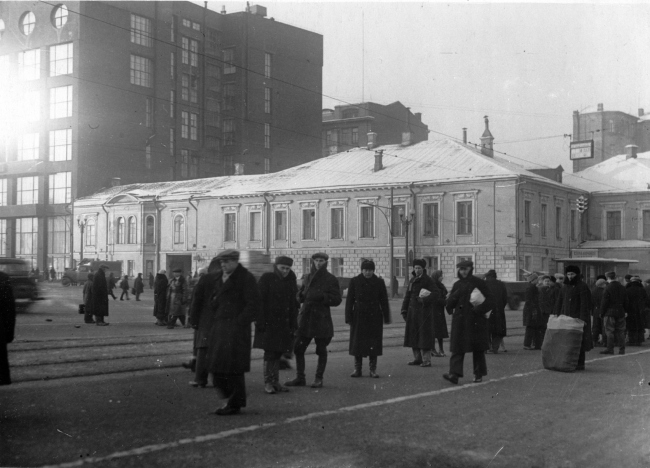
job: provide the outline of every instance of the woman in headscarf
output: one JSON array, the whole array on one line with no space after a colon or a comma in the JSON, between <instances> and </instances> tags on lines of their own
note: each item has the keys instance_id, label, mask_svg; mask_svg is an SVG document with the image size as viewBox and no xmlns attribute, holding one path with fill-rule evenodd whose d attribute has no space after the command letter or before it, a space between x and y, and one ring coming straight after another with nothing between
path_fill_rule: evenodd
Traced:
<instances>
[{"instance_id":1,"label":"woman in headscarf","mask_svg":"<svg viewBox=\"0 0 650 468\"><path fill-rule=\"evenodd\" d=\"M445 314L445 303L448 292L446 286L442 283L443 273L441 270L435 270L431 275L434 285L440 290L442 302L433 304L434 337L437 339L439 351L437 352L433 349L433 355L439 357L445 357L446 355L444 351L443 344L444 339L449 337L447 324Z\"/></svg>"},{"instance_id":2,"label":"woman in headscarf","mask_svg":"<svg viewBox=\"0 0 650 468\"><path fill-rule=\"evenodd\" d=\"M435 304L444 304L444 298L439 288L434 285L434 281L426 273L426 261L422 259L416 259L413 263L413 272L402 305L401 314L406 322L406 327L404 341L404 347L412 348L414 359L407 364L423 367L431 367L431 350L435 348L435 340L433 310Z\"/></svg>"}]
</instances>

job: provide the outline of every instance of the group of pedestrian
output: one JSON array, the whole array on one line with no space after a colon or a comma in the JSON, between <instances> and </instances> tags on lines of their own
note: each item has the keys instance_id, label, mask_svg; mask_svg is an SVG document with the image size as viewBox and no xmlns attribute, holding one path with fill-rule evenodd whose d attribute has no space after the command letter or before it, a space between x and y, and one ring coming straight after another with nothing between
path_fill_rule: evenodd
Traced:
<instances>
[{"instance_id":1,"label":"group of pedestrian","mask_svg":"<svg viewBox=\"0 0 650 468\"><path fill-rule=\"evenodd\" d=\"M83 290L84 314L84 323L89 324L95 324L98 326L107 326L110 324L104 321L109 312L108 296L113 294L110 285L110 277L106 278L106 272L109 268L107 265L101 264L97 272L88 274Z\"/></svg>"}]
</instances>

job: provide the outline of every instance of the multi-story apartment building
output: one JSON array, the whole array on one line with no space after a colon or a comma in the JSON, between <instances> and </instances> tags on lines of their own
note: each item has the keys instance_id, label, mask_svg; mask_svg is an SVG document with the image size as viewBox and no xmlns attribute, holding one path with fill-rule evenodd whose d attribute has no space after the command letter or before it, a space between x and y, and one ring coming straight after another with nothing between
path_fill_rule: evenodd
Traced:
<instances>
[{"instance_id":1,"label":"multi-story apartment building","mask_svg":"<svg viewBox=\"0 0 650 468\"><path fill-rule=\"evenodd\" d=\"M428 126L423 124L421 113L413 113L400 102L397 101L388 105L383 105L371 102L336 106L335 109L322 109L322 155L325 156L348 150L352 148L396 144L412 144L428 140Z\"/></svg>"},{"instance_id":2,"label":"multi-story apartment building","mask_svg":"<svg viewBox=\"0 0 650 468\"><path fill-rule=\"evenodd\" d=\"M236 165L250 173L277 171L320 156L320 97L306 98L306 89L320 95L322 72L322 36L265 18L263 6L232 14L219 13L189 2L87 2L42 3L0 2L0 159L0 255L23 257L42 270L53 264L57 272L72 264L72 229L93 229L74 213L73 200L114 184L192 179L232 174ZM300 67L295 64L302 61L310 64Z\"/></svg>"}]
</instances>

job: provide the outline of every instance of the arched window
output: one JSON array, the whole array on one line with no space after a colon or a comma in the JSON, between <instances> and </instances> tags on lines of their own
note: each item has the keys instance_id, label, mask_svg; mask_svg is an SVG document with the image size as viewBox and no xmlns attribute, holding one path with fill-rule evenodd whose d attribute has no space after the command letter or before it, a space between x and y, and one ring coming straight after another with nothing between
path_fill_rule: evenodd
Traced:
<instances>
[{"instance_id":1,"label":"arched window","mask_svg":"<svg viewBox=\"0 0 650 468\"><path fill-rule=\"evenodd\" d=\"M25 36L29 36L33 31L35 27L35 17L34 13L30 11L23 14L20 19L20 30Z\"/></svg>"},{"instance_id":2,"label":"arched window","mask_svg":"<svg viewBox=\"0 0 650 468\"><path fill-rule=\"evenodd\" d=\"M179 214L174 219L173 227L174 231L173 237L174 239L174 244L180 244L184 243L184 217Z\"/></svg>"},{"instance_id":3,"label":"arched window","mask_svg":"<svg viewBox=\"0 0 650 468\"><path fill-rule=\"evenodd\" d=\"M124 244L125 242L125 220L122 216L117 219L117 244Z\"/></svg>"},{"instance_id":4,"label":"arched window","mask_svg":"<svg viewBox=\"0 0 650 468\"><path fill-rule=\"evenodd\" d=\"M155 242L155 218L152 216L147 216L145 226L145 243L150 244Z\"/></svg>"},{"instance_id":5,"label":"arched window","mask_svg":"<svg viewBox=\"0 0 650 468\"><path fill-rule=\"evenodd\" d=\"M58 29L62 28L66 24L68 20L68 10L67 6L63 5L59 5L54 8L52 13L51 20L53 26Z\"/></svg>"},{"instance_id":6,"label":"arched window","mask_svg":"<svg viewBox=\"0 0 650 468\"><path fill-rule=\"evenodd\" d=\"M85 246L95 246L96 242L96 222L94 218L88 218L86 222L85 231Z\"/></svg>"},{"instance_id":7,"label":"arched window","mask_svg":"<svg viewBox=\"0 0 650 468\"><path fill-rule=\"evenodd\" d=\"M128 226L127 243L132 244L137 243L137 239L136 220L134 216L130 216L128 220Z\"/></svg>"}]
</instances>

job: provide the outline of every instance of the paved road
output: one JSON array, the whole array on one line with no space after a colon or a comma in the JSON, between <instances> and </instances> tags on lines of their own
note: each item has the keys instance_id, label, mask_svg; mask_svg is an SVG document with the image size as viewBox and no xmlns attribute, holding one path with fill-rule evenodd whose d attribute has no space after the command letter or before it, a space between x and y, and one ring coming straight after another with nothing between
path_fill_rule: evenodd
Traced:
<instances>
[{"instance_id":1,"label":"paved road","mask_svg":"<svg viewBox=\"0 0 650 468\"><path fill-rule=\"evenodd\" d=\"M122 359L112 359L113 347L105 359L96 359L77 377L52 376L48 381L26 378L0 390L0 466L89 465L101 467L217 466L232 467L518 467L650 467L650 385L650 348L630 348L625 356L600 356L597 352L588 354L587 371L567 374L542 370L539 352L521 351L521 335L508 338L509 353L488 356L489 375L483 384L450 385L440 377L447 369L448 359L438 358L431 369L414 368L405 365L411 354L396 341L379 360L380 379L350 379L352 363L342 340L333 346L323 389L298 388L287 394L267 395L262 392L261 360L254 360L247 378L249 405L241 416L225 418L207 414L221 404L212 388L196 389L186 385L192 374L175 365L167 368L117 371L111 374L93 373L91 367ZM146 345L151 334L189 344L189 330L155 328L145 304L116 304L110 319L115 326L73 328L79 317L52 309L19 319L19 339L39 336L33 329L49 317L59 317L49 324L61 329L45 329L46 340L17 343L21 346L61 343L68 331L79 330L69 349L83 340L106 341L123 339L114 331L122 328L129 340ZM307 358L307 374L312 378L317 357L311 353ZM291 372L282 372L282 379L292 377Z\"/></svg>"}]
</instances>

